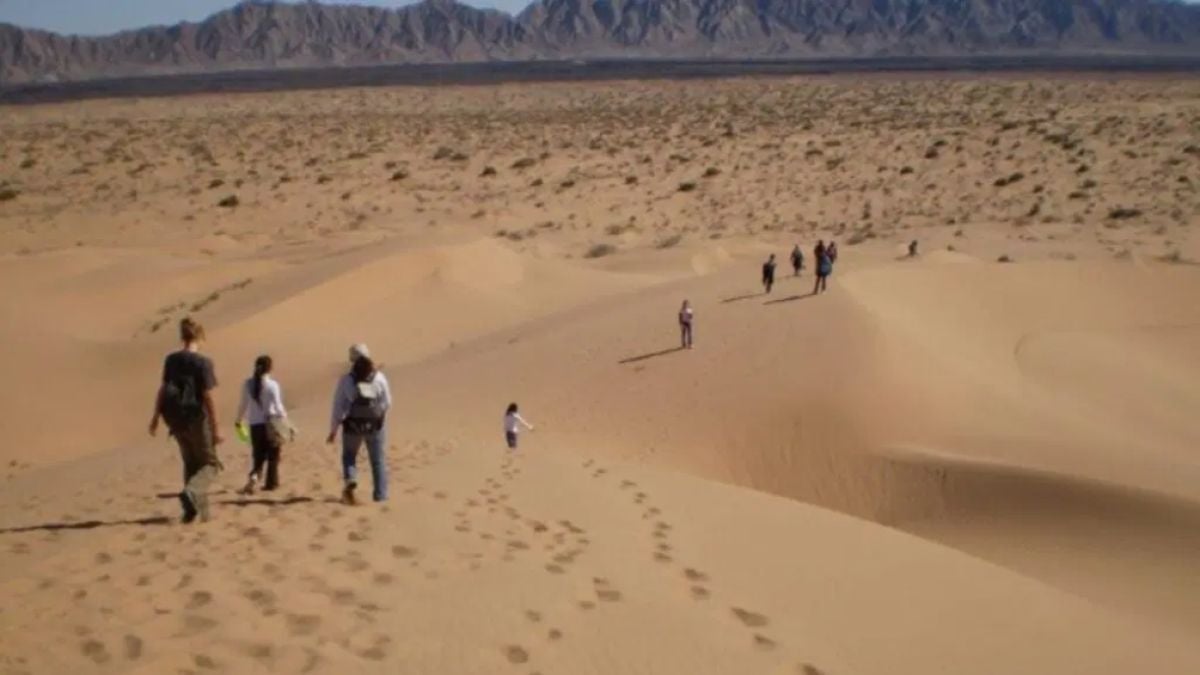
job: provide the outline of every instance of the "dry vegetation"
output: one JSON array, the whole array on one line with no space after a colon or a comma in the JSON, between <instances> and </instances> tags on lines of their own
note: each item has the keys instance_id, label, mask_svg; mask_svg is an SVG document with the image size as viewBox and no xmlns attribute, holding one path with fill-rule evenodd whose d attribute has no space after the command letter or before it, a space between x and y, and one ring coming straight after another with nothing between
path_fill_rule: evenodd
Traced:
<instances>
[{"instance_id":1,"label":"dry vegetation","mask_svg":"<svg viewBox=\"0 0 1200 675\"><path fill-rule=\"evenodd\" d=\"M112 228L87 225L119 223L120 244L180 237L207 238L217 231L237 242L263 248L341 237L356 239L434 228L497 232L519 246L552 243L568 258L621 222L619 251L671 246L690 233L702 239L749 237L843 237L848 243L899 242L944 234L968 239L987 227L1018 241L1097 242L1107 256L1127 250L1152 257L1179 246L1200 210L1195 176L1200 165L1200 85L1191 80L1086 81L1081 79L867 80L792 79L690 83L650 82L459 88L351 90L173 100L90 102L81 116L75 106L12 109L0 124L0 152L21 185L0 184L0 251L113 243Z\"/></svg>"}]
</instances>

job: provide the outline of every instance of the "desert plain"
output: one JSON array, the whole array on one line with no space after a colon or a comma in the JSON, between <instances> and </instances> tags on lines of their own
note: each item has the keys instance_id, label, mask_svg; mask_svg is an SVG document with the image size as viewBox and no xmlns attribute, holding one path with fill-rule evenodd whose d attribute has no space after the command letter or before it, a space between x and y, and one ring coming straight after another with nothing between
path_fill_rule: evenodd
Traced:
<instances>
[{"instance_id":1,"label":"desert plain","mask_svg":"<svg viewBox=\"0 0 1200 675\"><path fill-rule=\"evenodd\" d=\"M802 77L378 88L105 100L0 109L0 673L408 673L433 675L1151 673L1200 673L1200 87L1196 77L1028 73ZM189 314L205 324L218 378L225 467L210 523L178 524L179 457L173 442L145 434L163 356L176 346L176 323ZM391 380L396 406L389 417L391 498L383 504L340 505L339 451L324 444L331 390L351 343L366 342ZM280 491L239 496L250 455L231 430L239 390L257 354L271 354L300 438L284 450ZM826 294L812 295L812 246L835 239L841 251ZM503 448L501 414L511 400L536 427L516 453ZM675 315L685 298L696 308L696 349L680 351ZM771 252L780 258L777 287L763 295L758 268ZM786 258L798 243L809 263L796 279Z\"/></svg>"}]
</instances>

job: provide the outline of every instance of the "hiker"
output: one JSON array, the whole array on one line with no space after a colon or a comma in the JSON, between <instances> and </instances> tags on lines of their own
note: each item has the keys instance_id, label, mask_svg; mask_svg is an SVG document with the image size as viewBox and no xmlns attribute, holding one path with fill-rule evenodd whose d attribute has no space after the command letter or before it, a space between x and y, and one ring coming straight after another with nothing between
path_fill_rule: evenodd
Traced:
<instances>
[{"instance_id":1,"label":"hiker","mask_svg":"<svg viewBox=\"0 0 1200 675\"><path fill-rule=\"evenodd\" d=\"M798 277L800 274L803 268L804 259L802 250L798 243L794 248L791 254L791 261L794 272L794 276Z\"/></svg>"},{"instance_id":2,"label":"hiker","mask_svg":"<svg viewBox=\"0 0 1200 675\"><path fill-rule=\"evenodd\" d=\"M180 321L179 330L183 348L167 356L164 362L161 384L156 395L149 432L153 437L157 432L160 420L164 421L179 447L183 465L184 488L178 495L183 510L182 523L192 523L198 516L203 522L209 519L208 491L222 465L217 455L216 446L222 443L212 393L217 384L212 361L200 353L199 348L205 337L205 331L199 323L188 317Z\"/></svg>"},{"instance_id":3,"label":"hiker","mask_svg":"<svg viewBox=\"0 0 1200 675\"><path fill-rule=\"evenodd\" d=\"M693 344L693 327L694 313L688 300L684 300L678 318L681 331L681 349L691 349Z\"/></svg>"},{"instance_id":4,"label":"hiker","mask_svg":"<svg viewBox=\"0 0 1200 675\"><path fill-rule=\"evenodd\" d=\"M828 249L825 249L817 260L816 280L814 286L813 295L826 291L827 279L832 272L833 266L833 262L830 256Z\"/></svg>"},{"instance_id":5,"label":"hiker","mask_svg":"<svg viewBox=\"0 0 1200 675\"><path fill-rule=\"evenodd\" d=\"M822 257L824 257L826 253L826 246L823 240L819 240L813 251L813 258L814 262L819 263Z\"/></svg>"},{"instance_id":6,"label":"hiker","mask_svg":"<svg viewBox=\"0 0 1200 675\"><path fill-rule=\"evenodd\" d=\"M762 270L762 282L764 286L766 295L770 293L773 286L776 266L775 259L775 254L771 254L768 259L763 265Z\"/></svg>"},{"instance_id":7,"label":"hiker","mask_svg":"<svg viewBox=\"0 0 1200 675\"><path fill-rule=\"evenodd\" d=\"M249 435L252 451L252 468L242 494L253 494L259 482L263 481L263 491L274 491L279 485L278 468L283 444L294 439L295 431L290 424L284 404L280 385L270 374L273 368L273 361L269 355L263 355L256 359L252 376L243 385L235 425L239 427L244 423L249 424Z\"/></svg>"},{"instance_id":8,"label":"hiker","mask_svg":"<svg viewBox=\"0 0 1200 675\"><path fill-rule=\"evenodd\" d=\"M508 404L504 418L504 425L507 447L511 450L516 450L518 447L519 425L523 425L527 429L531 431L535 428L524 420L519 413L519 408L516 402Z\"/></svg>"},{"instance_id":9,"label":"hiker","mask_svg":"<svg viewBox=\"0 0 1200 675\"><path fill-rule=\"evenodd\" d=\"M918 240L914 239L910 243L908 247L908 257L913 258L918 256Z\"/></svg>"},{"instance_id":10,"label":"hiker","mask_svg":"<svg viewBox=\"0 0 1200 675\"><path fill-rule=\"evenodd\" d=\"M835 264L837 262L838 252L837 245L835 241L831 241L826 249L826 254L832 264Z\"/></svg>"},{"instance_id":11,"label":"hiker","mask_svg":"<svg viewBox=\"0 0 1200 675\"><path fill-rule=\"evenodd\" d=\"M344 480L343 501L348 504L356 503L357 474L356 467L358 452L365 442L372 471L374 501L381 502L387 499L387 472L384 454L386 442L385 419L391 404L391 394L387 379L370 358L366 345L359 344L350 348L351 371L339 378L333 399L331 428L326 442L334 444L340 427L342 434L342 459Z\"/></svg>"}]
</instances>

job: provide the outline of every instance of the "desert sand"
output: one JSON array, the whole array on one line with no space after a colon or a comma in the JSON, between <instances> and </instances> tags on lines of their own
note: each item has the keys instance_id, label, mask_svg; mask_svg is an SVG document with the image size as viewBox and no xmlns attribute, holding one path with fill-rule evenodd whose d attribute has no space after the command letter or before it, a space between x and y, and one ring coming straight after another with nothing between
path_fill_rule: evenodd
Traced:
<instances>
[{"instance_id":1,"label":"desert sand","mask_svg":"<svg viewBox=\"0 0 1200 675\"><path fill-rule=\"evenodd\" d=\"M1200 81L1190 77L973 76L959 75L427 87L116 100L0 109L0 570L0 673L201 673L658 674L1200 673L1200 398ZM160 366L185 315L204 322L217 369L225 467L210 523L178 524L179 458L172 441L145 435ZM384 504L340 505L339 451L324 444L330 396L349 344L363 341L383 363L397 403L389 421L392 498ZM250 454L229 429L239 388L258 353L270 353L301 437L284 451L281 491L239 496ZM817 239L838 240L841 253L827 293L812 296L811 249ZM504 450L500 416L512 400L537 428L514 454ZM675 315L684 298L696 308L696 349L679 351ZM761 294L758 265L772 251L782 260L774 293ZM785 258L797 242L810 266L795 280Z\"/></svg>"}]
</instances>

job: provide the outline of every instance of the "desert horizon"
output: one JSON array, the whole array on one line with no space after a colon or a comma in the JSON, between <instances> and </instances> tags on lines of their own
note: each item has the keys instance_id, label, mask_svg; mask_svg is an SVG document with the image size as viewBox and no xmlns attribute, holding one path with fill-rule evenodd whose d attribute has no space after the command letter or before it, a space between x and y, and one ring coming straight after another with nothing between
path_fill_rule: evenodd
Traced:
<instances>
[{"instance_id":1,"label":"desert horizon","mask_svg":"<svg viewBox=\"0 0 1200 675\"><path fill-rule=\"evenodd\" d=\"M1200 82L1191 74L1005 73L843 75L386 87L88 100L4 107L0 120L0 420L8 440L0 451L0 673L333 672L592 674L597 673L1190 673L1200 671L1200 467L1200 237ZM185 316L206 326L202 352L215 363L221 463L208 522L180 523L180 451L164 432L145 433L163 367ZM344 504L340 445L327 445L331 397L355 343L365 343L389 382L387 501ZM279 490L242 494L252 452L232 429L241 392L259 354L269 354L298 438L282 448ZM817 241L839 246L825 293L813 294ZM501 424L510 401L533 426L510 451ZM685 299L694 311L694 349L681 349L678 314ZM773 253L778 263L771 293L763 293L761 265ZM362 494L372 475L364 452L358 461ZM806 265L794 276L789 255L799 245Z\"/></svg>"}]
</instances>

